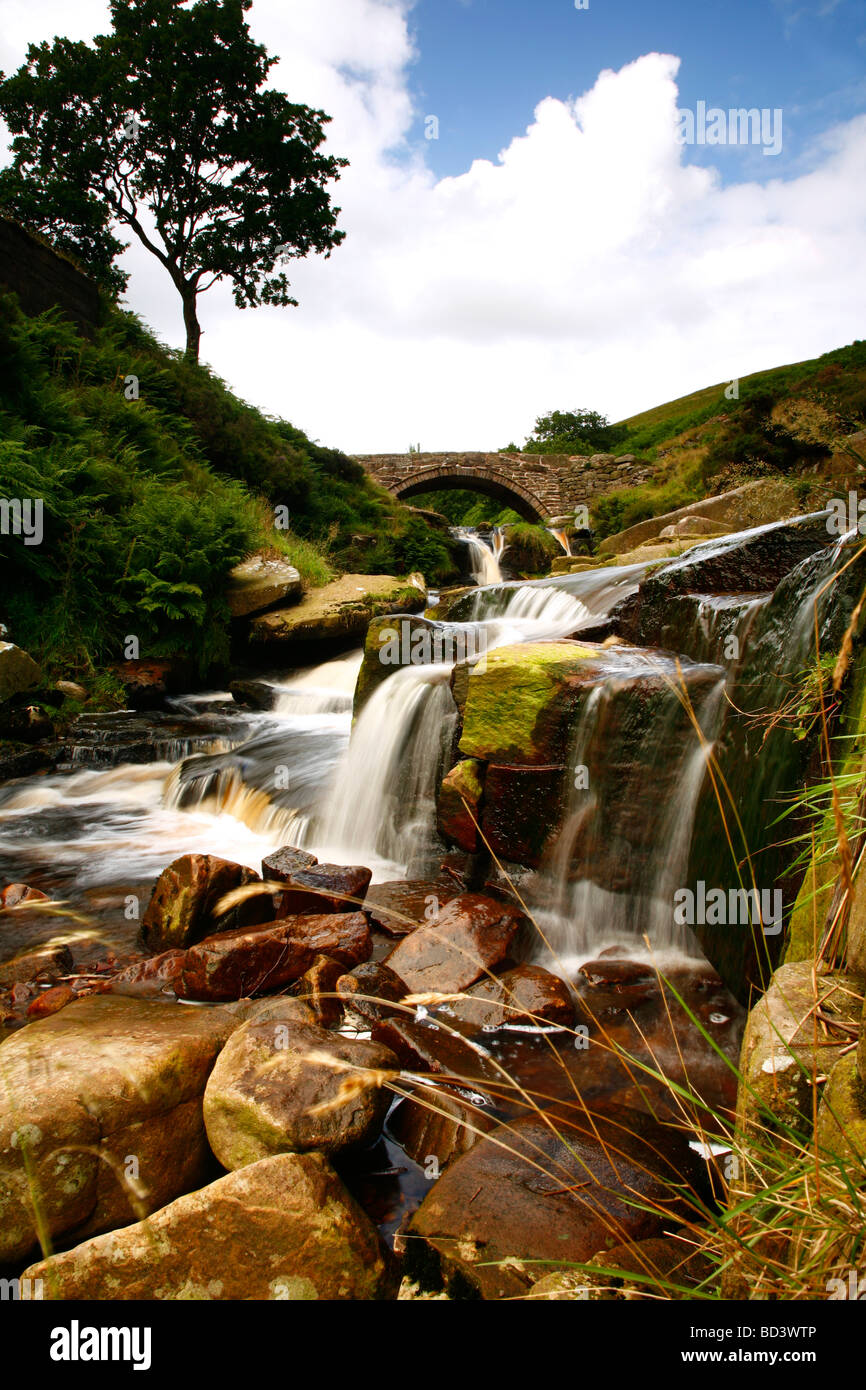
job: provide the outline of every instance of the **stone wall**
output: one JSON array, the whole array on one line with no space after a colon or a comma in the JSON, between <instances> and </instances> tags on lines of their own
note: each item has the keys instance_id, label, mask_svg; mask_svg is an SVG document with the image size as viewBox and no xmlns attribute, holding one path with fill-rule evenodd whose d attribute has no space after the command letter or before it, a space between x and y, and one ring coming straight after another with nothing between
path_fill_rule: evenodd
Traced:
<instances>
[{"instance_id":1,"label":"stone wall","mask_svg":"<svg viewBox=\"0 0 866 1390\"><path fill-rule=\"evenodd\" d=\"M35 316L57 305L78 327L88 328L96 326L100 320L100 300L96 285L70 260L54 251L47 242L11 221L0 216L0 290L16 292L24 313Z\"/></svg>"},{"instance_id":2,"label":"stone wall","mask_svg":"<svg viewBox=\"0 0 866 1390\"><path fill-rule=\"evenodd\" d=\"M619 489L644 483L655 477L655 466L632 455L595 454L591 457L513 453L446 453L387 454L354 456L377 481L395 495L408 498L419 491L435 491L448 486L478 490L498 498L531 520L545 521L573 513L575 507Z\"/></svg>"}]
</instances>

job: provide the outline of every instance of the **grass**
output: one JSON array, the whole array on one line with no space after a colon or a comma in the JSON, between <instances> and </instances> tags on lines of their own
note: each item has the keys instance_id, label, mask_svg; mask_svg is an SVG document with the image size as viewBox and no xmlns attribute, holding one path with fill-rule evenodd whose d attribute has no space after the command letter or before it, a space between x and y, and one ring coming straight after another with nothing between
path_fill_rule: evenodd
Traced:
<instances>
[{"instance_id":1,"label":"grass","mask_svg":"<svg viewBox=\"0 0 866 1390\"><path fill-rule=\"evenodd\" d=\"M224 591L233 564L260 548L283 554L297 567L306 586L322 584L342 570L404 574L421 569L430 582L446 582L457 574L447 541L373 482L359 464L335 450L320 447L287 422L271 418L235 397L214 373L163 347L135 317L106 302L102 327L85 337L56 311L31 319L21 313L15 295L0 296L0 491L5 498L40 499L44 508L45 541L29 547L13 535L0 535L0 609L14 639L40 659L50 674L92 677L109 662L123 659L127 636L137 636L142 657L190 656L201 675L227 659L229 623Z\"/></svg>"}]
</instances>

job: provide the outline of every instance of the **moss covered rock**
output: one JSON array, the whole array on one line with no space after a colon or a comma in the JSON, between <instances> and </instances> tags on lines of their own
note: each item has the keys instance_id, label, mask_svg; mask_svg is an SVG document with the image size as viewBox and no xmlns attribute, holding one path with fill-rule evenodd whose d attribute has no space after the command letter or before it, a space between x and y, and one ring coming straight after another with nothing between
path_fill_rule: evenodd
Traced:
<instances>
[{"instance_id":1,"label":"moss covered rock","mask_svg":"<svg viewBox=\"0 0 866 1390\"><path fill-rule=\"evenodd\" d=\"M486 765L476 759L464 759L451 769L442 781L438 801L438 823L440 832L444 837L469 853L475 853L481 845L477 826L480 822Z\"/></svg>"},{"instance_id":2,"label":"moss covered rock","mask_svg":"<svg viewBox=\"0 0 866 1390\"><path fill-rule=\"evenodd\" d=\"M836 1063L822 1097L817 1119L817 1140L819 1149L835 1156L845 1163L859 1163L866 1167L866 1086L861 1077L856 1056L851 1052Z\"/></svg>"}]
</instances>

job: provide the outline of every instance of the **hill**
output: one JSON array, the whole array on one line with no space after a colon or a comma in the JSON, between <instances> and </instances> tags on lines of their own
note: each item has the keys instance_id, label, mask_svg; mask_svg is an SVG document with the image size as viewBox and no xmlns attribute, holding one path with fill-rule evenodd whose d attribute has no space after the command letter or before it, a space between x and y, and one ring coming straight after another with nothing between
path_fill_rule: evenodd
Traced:
<instances>
[{"instance_id":1,"label":"hill","mask_svg":"<svg viewBox=\"0 0 866 1390\"><path fill-rule=\"evenodd\" d=\"M640 488L626 489L599 500L593 510L593 524L600 539L641 521L760 477L782 475L795 478L820 469L847 436L866 428L866 341L860 340L816 358L755 373L738 380L736 398L728 398L729 382L716 384L618 422L629 432L615 453L634 453L659 463L657 481Z\"/></svg>"},{"instance_id":2,"label":"hill","mask_svg":"<svg viewBox=\"0 0 866 1390\"><path fill-rule=\"evenodd\" d=\"M402 574L421 569L433 584L454 577L446 538L372 482L361 467L339 451L318 446L288 422L268 417L234 396L217 376L161 345L135 317L106 302L100 327L84 333L55 310L36 317L25 316L14 293L0 296L0 498L42 502L42 543L26 544L5 519L0 535L0 615L12 639L27 647L50 673L93 678L105 664L122 659L126 637L134 633L149 656L191 656L201 675L228 656L229 615L224 595L227 572L244 556L261 549L285 556L297 567L306 586L325 583L341 571Z\"/></svg>"}]
</instances>

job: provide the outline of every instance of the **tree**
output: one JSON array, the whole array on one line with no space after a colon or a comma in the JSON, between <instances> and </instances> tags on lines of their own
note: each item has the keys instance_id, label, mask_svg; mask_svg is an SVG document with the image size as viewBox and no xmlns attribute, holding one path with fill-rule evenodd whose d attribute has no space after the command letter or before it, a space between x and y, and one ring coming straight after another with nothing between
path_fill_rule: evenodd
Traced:
<instances>
[{"instance_id":1,"label":"tree","mask_svg":"<svg viewBox=\"0 0 866 1390\"><path fill-rule=\"evenodd\" d=\"M220 280L229 280L239 309L263 304L295 305L282 264L315 251L326 255L344 239L327 187L348 161L321 153L328 116L263 86L277 59L253 41L244 16L253 0L111 0L112 31L88 44L61 38L28 49L27 62L10 78L0 74L0 111L13 135L13 164L0 173L0 209L33 229L48 234L112 290L123 289L126 277L112 262L124 247L111 229L128 228L168 272L182 300L188 359L199 360L198 296Z\"/></svg>"},{"instance_id":2,"label":"tree","mask_svg":"<svg viewBox=\"0 0 866 1390\"><path fill-rule=\"evenodd\" d=\"M524 446L524 452L549 453L586 454L595 449L601 451L609 449L622 442L629 434L626 426L610 425L606 417L595 411L581 410L566 412L556 410L536 419L534 431Z\"/></svg>"}]
</instances>

